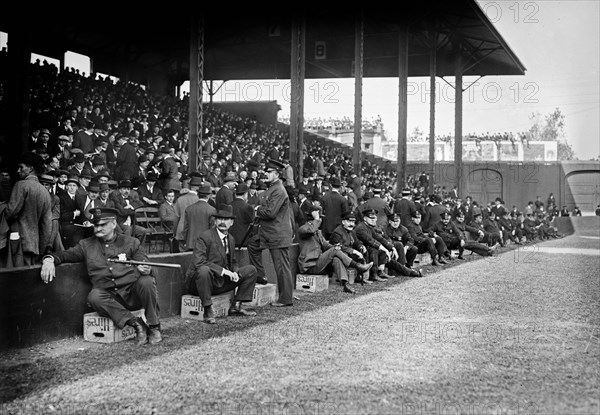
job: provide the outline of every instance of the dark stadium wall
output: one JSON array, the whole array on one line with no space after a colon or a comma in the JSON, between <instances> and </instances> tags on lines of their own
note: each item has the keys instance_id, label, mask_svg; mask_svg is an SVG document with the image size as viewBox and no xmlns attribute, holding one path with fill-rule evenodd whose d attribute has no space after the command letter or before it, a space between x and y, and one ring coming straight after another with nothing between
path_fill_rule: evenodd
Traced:
<instances>
[{"instance_id":1,"label":"dark stadium wall","mask_svg":"<svg viewBox=\"0 0 600 415\"><path fill-rule=\"evenodd\" d=\"M49 284L44 284L40 277L41 266L20 267L0 270L0 349L18 348L74 336L81 336L83 332L83 315L92 311L87 304L87 295L91 288L84 264L60 264L56 269L56 278ZM181 310L181 296L186 293L184 287L184 276L193 258L193 252L176 254L158 254L149 256L151 262L156 262L181 265L181 270L154 267L157 284L160 314L161 318L180 316ZM267 279L271 283L276 283L276 276L274 266L268 250L263 250L263 262ZM297 261L299 250L297 244L293 244L290 250L290 262L292 275L296 275L298 271ZM239 265L249 265L247 249L235 250Z\"/></svg>"}]
</instances>

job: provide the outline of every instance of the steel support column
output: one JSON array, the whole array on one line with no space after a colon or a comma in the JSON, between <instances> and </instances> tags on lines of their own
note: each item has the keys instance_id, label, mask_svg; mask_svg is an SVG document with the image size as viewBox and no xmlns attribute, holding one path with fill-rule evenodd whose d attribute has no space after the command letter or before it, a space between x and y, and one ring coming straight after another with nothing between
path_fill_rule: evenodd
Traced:
<instances>
[{"instance_id":1,"label":"steel support column","mask_svg":"<svg viewBox=\"0 0 600 415\"><path fill-rule=\"evenodd\" d=\"M18 181L17 169L19 160L22 153L28 150L28 140L30 129L30 71L32 36L26 29L15 23L10 29L10 51L8 55L7 82L5 86L6 120L1 120L4 125L0 126L0 134L6 134L6 142L5 153L0 155L2 168L7 170L14 181ZM48 125L36 125L40 128L52 128Z\"/></svg>"},{"instance_id":2,"label":"steel support column","mask_svg":"<svg viewBox=\"0 0 600 415\"><path fill-rule=\"evenodd\" d=\"M396 170L397 176L397 183L396 190L398 194L405 185L406 166L407 158L407 85L408 73L408 23L403 21L398 34L398 42L399 46L398 57L398 71L399 89L398 112L398 133L397 166Z\"/></svg>"},{"instance_id":3,"label":"steel support column","mask_svg":"<svg viewBox=\"0 0 600 415\"><path fill-rule=\"evenodd\" d=\"M435 115L436 93L436 77L437 55L437 33L432 28L429 33L430 43L430 113L429 149L429 189L428 193L431 195L433 193L435 177L434 165L435 161Z\"/></svg>"},{"instance_id":4,"label":"steel support column","mask_svg":"<svg viewBox=\"0 0 600 415\"><path fill-rule=\"evenodd\" d=\"M463 129L462 125L463 119L463 74L461 48L460 41L456 40L454 44L455 74L455 130L454 157L456 173L456 181L458 196L462 198L462 175L463 171L462 152L462 139Z\"/></svg>"},{"instance_id":5,"label":"steel support column","mask_svg":"<svg viewBox=\"0 0 600 415\"><path fill-rule=\"evenodd\" d=\"M303 149L304 143L303 136L304 130L303 126L304 122L303 114L304 100L305 57L305 34L306 28L305 15L292 18L291 55L291 85L290 130L290 164L293 168L296 175L296 179L299 181L303 174Z\"/></svg>"},{"instance_id":6,"label":"steel support column","mask_svg":"<svg viewBox=\"0 0 600 415\"><path fill-rule=\"evenodd\" d=\"M362 137L362 96L363 74L363 59L364 37L364 22L362 14L359 13L355 22L355 58L354 62L355 88L354 125L353 171L359 176L361 172L361 159Z\"/></svg>"},{"instance_id":7,"label":"steel support column","mask_svg":"<svg viewBox=\"0 0 600 415\"><path fill-rule=\"evenodd\" d=\"M203 78L204 48L204 28L203 15L196 18L192 18L191 26L190 47L190 88L189 111L189 129L190 131L188 144L189 154L189 172L198 171L198 166L202 166L203 115L203 92L202 88Z\"/></svg>"}]
</instances>

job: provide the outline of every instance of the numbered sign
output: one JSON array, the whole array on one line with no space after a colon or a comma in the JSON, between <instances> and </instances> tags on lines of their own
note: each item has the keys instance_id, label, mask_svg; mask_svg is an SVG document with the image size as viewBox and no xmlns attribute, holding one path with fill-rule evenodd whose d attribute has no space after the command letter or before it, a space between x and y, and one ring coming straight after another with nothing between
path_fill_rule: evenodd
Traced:
<instances>
[{"instance_id":1,"label":"numbered sign","mask_svg":"<svg viewBox=\"0 0 600 415\"><path fill-rule=\"evenodd\" d=\"M327 59L327 45L325 41L316 41L315 44L315 60L322 60Z\"/></svg>"}]
</instances>

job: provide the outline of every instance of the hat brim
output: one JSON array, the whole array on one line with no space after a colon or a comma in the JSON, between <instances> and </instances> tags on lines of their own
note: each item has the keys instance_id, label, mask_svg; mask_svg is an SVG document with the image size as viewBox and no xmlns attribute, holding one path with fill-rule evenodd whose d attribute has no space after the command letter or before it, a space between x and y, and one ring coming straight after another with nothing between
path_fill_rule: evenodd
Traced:
<instances>
[{"instance_id":1,"label":"hat brim","mask_svg":"<svg viewBox=\"0 0 600 415\"><path fill-rule=\"evenodd\" d=\"M97 220L92 220L93 225L102 225L107 223L112 220L116 220L116 217L103 217L105 218L95 219Z\"/></svg>"},{"instance_id":2,"label":"hat brim","mask_svg":"<svg viewBox=\"0 0 600 415\"><path fill-rule=\"evenodd\" d=\"M212 215L214 218L231 219L235 219L236 217L236 216L231 214L225 213L218 213L218 212Z\"/></svg>"}]
</instances>

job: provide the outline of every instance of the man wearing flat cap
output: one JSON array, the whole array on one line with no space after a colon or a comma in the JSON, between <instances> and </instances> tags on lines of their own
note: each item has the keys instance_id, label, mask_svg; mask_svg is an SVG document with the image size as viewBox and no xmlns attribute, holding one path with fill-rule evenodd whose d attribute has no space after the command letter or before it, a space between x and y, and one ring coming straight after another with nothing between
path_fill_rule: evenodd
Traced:
<instances>
[{"instance_id":1,"label":"man wearing flat cap","mask_svg":"<svg viewBox=\"0 0 600 415\"><path fill-rule=\"evenodd\" d=\"M215 313L212 307L212 296L230 291L235 290L235 295L229 311L229 315L256 316L256 312L243 309L242 302L251 302L256 281L257 272L255 267L251 265L239 267L236 260L234 237L228 232L236 218L230 205L220 205L213 214L215 225L202 233L195 239L193 261L186 275L186 285L192 295L199 295L204 311L204 321L209 324L216 324Z\"/></svg>"},{"instance_id":2,"label":"man wearing flat cap","mask_svg":"<svg viewBox=\"0 0 600 415\"><path fill-rule=\"evenodd\" d=\"M87 297L87 301L98 314L112 319L119 328L129 325L135 329L136 334L135 341L138 346L146 343L155 344L162 340L160 328L156 282L149 265L133 265L110 262L109 260L128 260L148 262L148 258L139 240L116 232L118 211L112 208L96 208L91 210L94 236L80 240L75 246L65 251L57 252L44 256L41 272L41 278L47 284L55 278L55 265L66 263L85 262L92 285L92 289ZM142 319L133 315L131 310L144 308L149 327L146 326Z\"/></svg>"},{"instance_id":3,"label":"man wearing flat cap","mask_svg":"<svg viewBox=\"0 0 600 415\"><path fill-rule=\"evenodd\" d=\"M255 215L258 219L260 227L259 236L261 248L270 250L277 278L277 283L279 295L279 301L271 304L277 307L293 305L293 299L294 279L290 268L289 249L292 244L293 232L293 220L289 197L279 177L284 165L276 160L267 159L265 167L267 190L261 195L259 204L255 208ZM261 258L250 258L252 264L258 263ZM264 271L257 267L259 275L264 275ZM262 262L258 265L262 268Z\"/></svg>"},{"instance_id":4,"label":"man wearing flat cap","mask_svg":"<svg viewBox=\"0 0 600 415\"><path fill-rule=\"evenodd\" d=\"M26 152L20 158L17 170L20 180L16 182L12 190L6 209L6 218L13 232L18 232L21 242L24 265L32 265L39 262L39 255L44 253L51 243L52 223L52 201L49 193L39 181L37 174L43 173L43 159L38 155L32 152Z\"/></svg>"}]
</instances>

